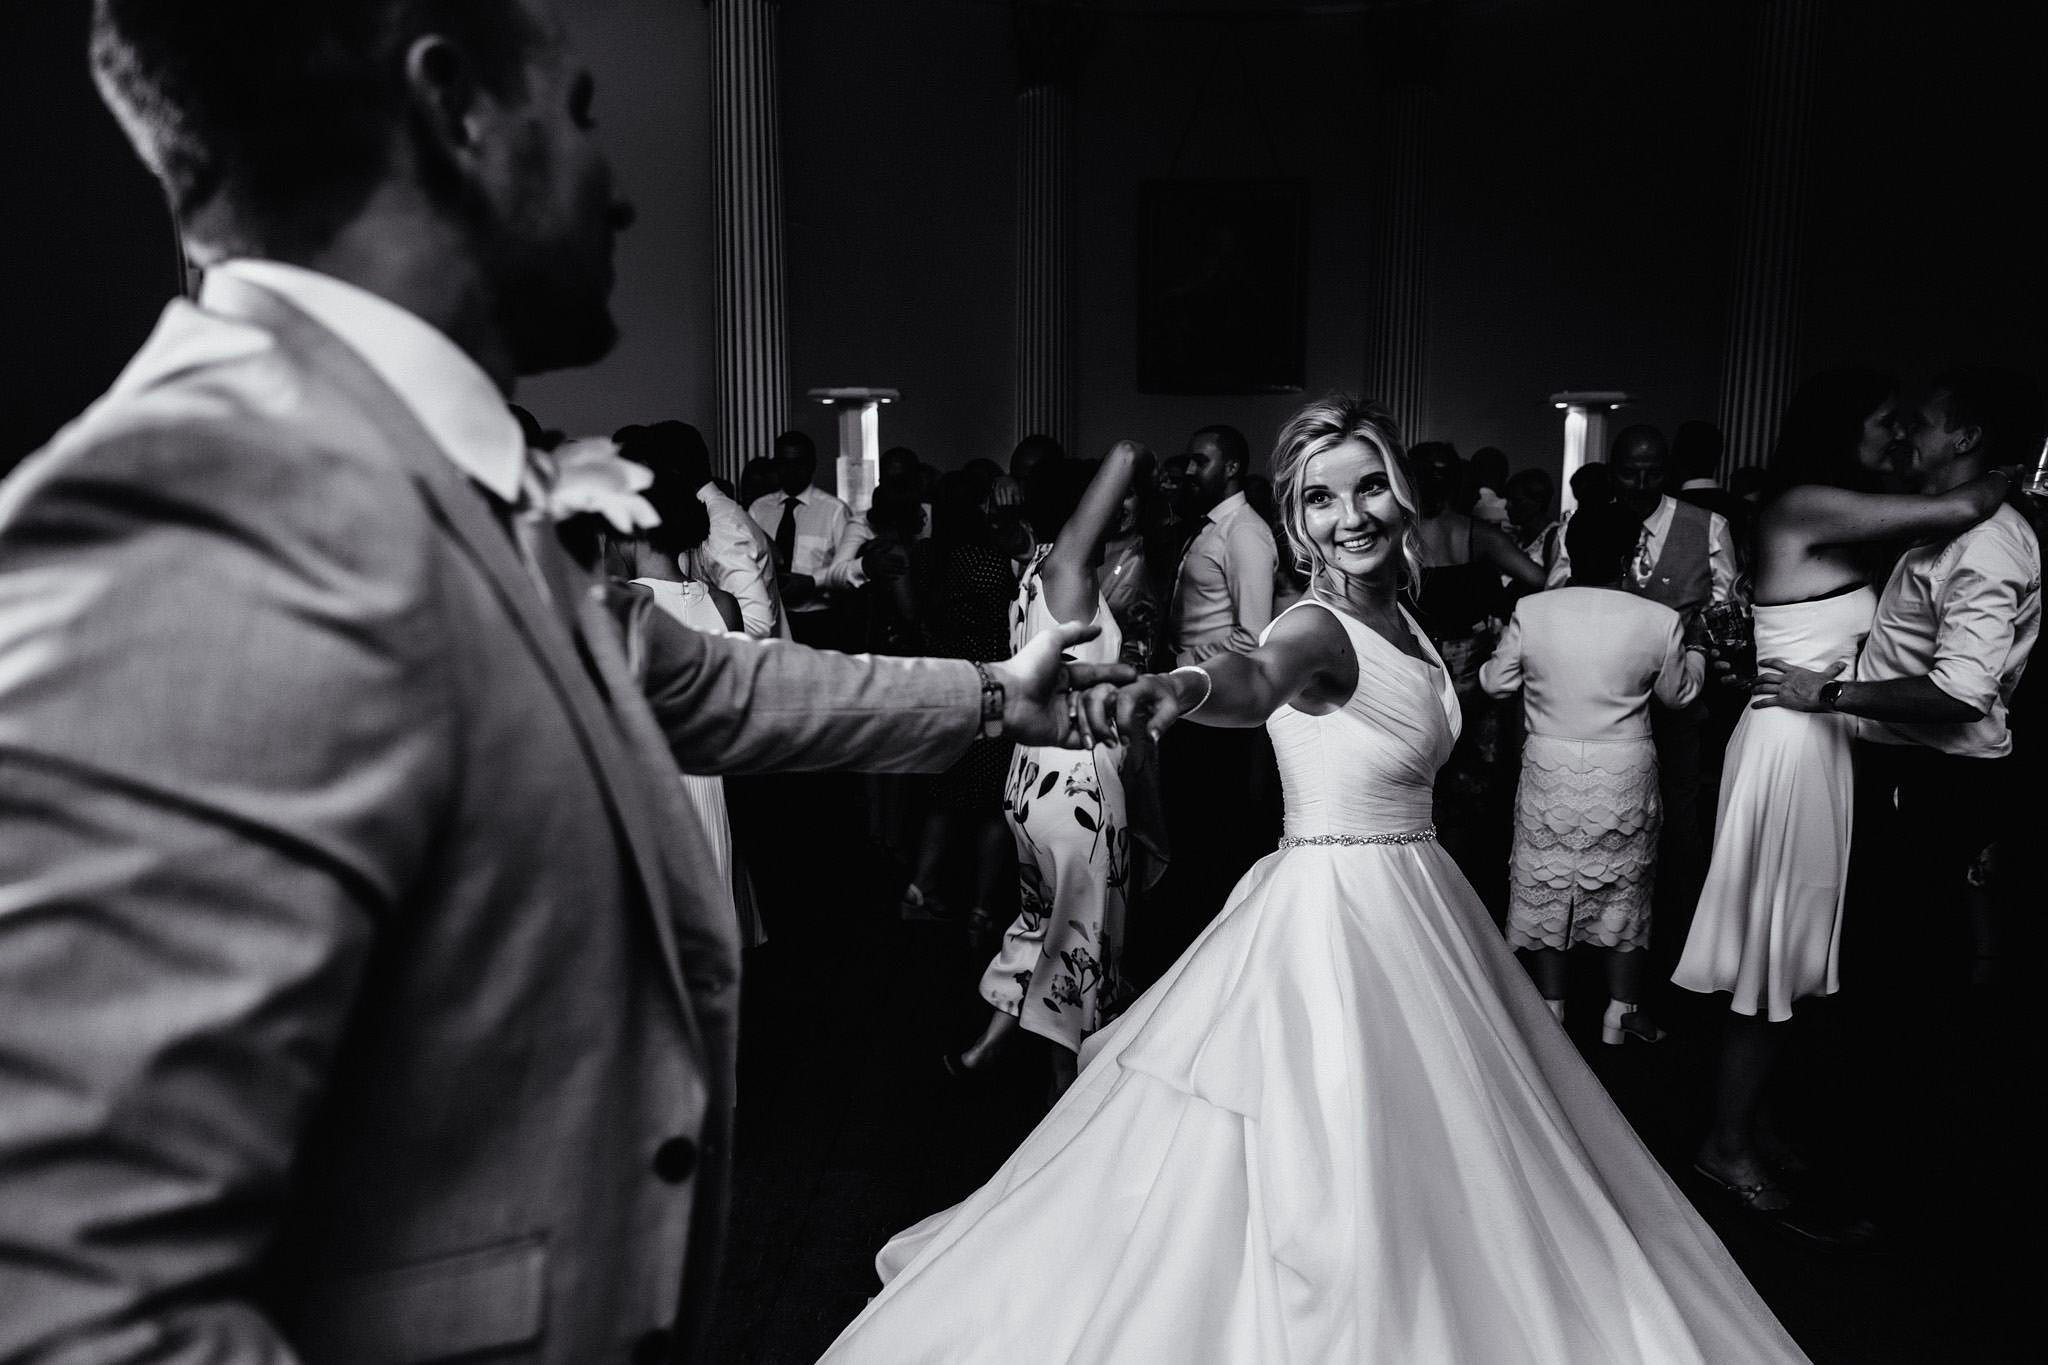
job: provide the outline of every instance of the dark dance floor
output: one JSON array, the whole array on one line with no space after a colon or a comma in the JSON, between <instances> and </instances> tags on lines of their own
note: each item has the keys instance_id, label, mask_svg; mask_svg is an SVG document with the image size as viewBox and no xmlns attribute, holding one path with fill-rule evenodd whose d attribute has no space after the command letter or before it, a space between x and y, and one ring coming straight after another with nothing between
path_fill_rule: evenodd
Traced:
<instances>
[{"instance_id":1,"label":"dark dance floor","mask_svg":"<svg viewBox=\"0 0 2048 1365\"><path fill-rule=\"evenodd\" d=\"M938 1082L937 1057L968 1042L987 1016L973 989L983 963L957 930L895 918L895 889L878 858L849 830L804 838L796 874L769 888L769 944L749 954L735 1184L726 1284L711 1358L724 1362L812 1362L874 1290L872 1255L890 1233L962 1197L991 1173L1042 1112L1044 1070L1035 1057L1020 1057L1000 1079L963 1095ZM2033 1118L2042 1051L2028 1016L1978 1018L1947 1077L1968 1106L1944 1108L1922 1160L1896 1174L1902 1189L1921 1195L1922 1214L1890 1223L1879 1251L1858 1254L1818 1251L1777 1228L1723 1208L1688 1170L1705 1105L1717 1014L1684 996L1660 1002L1674 1037L1657 1047L1603 1048L1581 1028L1597 1024L1599 984L1589 977L1572 1029L1641 1133L1707 1215L1800 1344L1817 1362L2002 1361L2041 1358L2038 1302L2040 1129Z\"/></svg>"}]
</instances>

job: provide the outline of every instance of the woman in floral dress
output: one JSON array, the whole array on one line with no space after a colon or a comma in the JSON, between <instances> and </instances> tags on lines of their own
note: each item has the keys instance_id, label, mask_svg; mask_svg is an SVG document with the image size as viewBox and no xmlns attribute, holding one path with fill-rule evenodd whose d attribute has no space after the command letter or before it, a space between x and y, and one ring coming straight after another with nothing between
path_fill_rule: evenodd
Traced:
<instances>
[{"instance_id":1,"label":"woman in floral dress","mask_svg":"<svg viewBox=\"0 0 2048 1365\"><path fill-rule=\"evenodd\" d=\"M1053 1093L1060 1094L1073 1081L1081 1041L1113 1017L1125 994L1119 964L1131 847L1117 745L1099 744L1087 751L1019 746L1011 765L1004 799L1018 850L1021 909L980 981L980 991L994 1011L980 1038L962 1053L944 1058L947 1072L958 1077L986 1067L1024 1031L1052 1041ZM1012 617L1012 645L1017 646L1059 623L1093 621L1101 633L1072 651L1078 662L1116 662L1122 635L1098 585L1097 570L1137 462L1138 447L1123 441L1093 471L1079 465L1054 470L1034 483L1031 518L1043 541L1021 581Z\"/></svg>"}]
</instances>

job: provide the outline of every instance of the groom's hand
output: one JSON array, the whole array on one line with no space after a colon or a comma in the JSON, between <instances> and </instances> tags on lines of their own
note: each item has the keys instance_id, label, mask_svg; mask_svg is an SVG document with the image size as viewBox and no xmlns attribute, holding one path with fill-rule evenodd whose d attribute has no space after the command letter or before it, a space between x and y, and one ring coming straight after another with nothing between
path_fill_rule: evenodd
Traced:
<instances>
[{"instance_id":1,"label":"groom's hand","mask_svg":"<svg viewBox=\"0 0 2048 1365\"><path fill-rule=\"evenodd\" d=\"M986 665L991 673L1004 685L1004 732L1018 743L1079 748L1091 743L1091 736L1082 716L1078 692L1102 683L1126 683L1136 676L1136 669L1124 664L1068 664L1061 657L1068 648L1096 637L1100 630L1094 625L1063 624L1034 638L1008 661Z\"/></svg>"},{"instance_id":2,"label":"groom's hand","mask_svg":"<svg viewBox=\"0 0 2048 1365\"><path fill-rule=\"evenodd\" d=\"M1821 688L1844 670L1845 662L1837 661L1825 673L1808 670L1775 659L1764 659L1759 662L1750 705L1753 710L1774 707L1812 713L1828 711L1820 698Z\"/></svg>"}]
</instances>

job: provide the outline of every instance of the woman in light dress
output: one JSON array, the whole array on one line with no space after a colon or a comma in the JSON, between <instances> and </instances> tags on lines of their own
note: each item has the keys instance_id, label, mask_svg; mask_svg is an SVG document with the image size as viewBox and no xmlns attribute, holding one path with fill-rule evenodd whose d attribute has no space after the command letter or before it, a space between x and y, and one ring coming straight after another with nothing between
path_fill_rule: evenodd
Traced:
<instances>
[{"instance_id":1,"label":"woman in light dress","mask_svg":"<svg viewBox=\"0 0 2048 1365\"><path fill-rule=\"evenodd\" d=\"M654 606L685 626L709 634L745 634L738 602L730 593L710 586L698 558L709 535L709 514L700 501L676 487L677 481L657 470L656 484L645 493L662 518L660 526L633 538L605 537L606 570L651 597ZM767 940L750 877L736 855L723 779L714 775L678 774L687 803L696 814L719 875L718 882L727 890L743 946L756 947ZM630 604L624 611L629 661L637 667L639 655Z\"/></svg>"},{"instance_id":2,"label":"woman in light dress","mask_svg":"<svg viewBox=\"0 0 2048 1365\"><path fill-rule=\"evenodd\" d=\"M1073 1083L1082 1042L1112 1016L1125 997L1120 965L1125 911L1132 864L1132 845L1121 773L1122 745L1104 740L1084 750L1020 745L1011 761L1004 801L1018 851L1020 908L978 986L992 1013L982 1033L968 1049L942 1059L949 1076L962 1077L987 1067L1024 1032L1050 1040L1053 1096ZM1078 662L1115 663L1121 654L1121 630L1099 583L1105 541L1116 524L1140 456L1137 445L1121 441L1095 469L1063 461L1039 468L1032 483L1032 524L1041 541L1021 579L1012 618L1012 650L1061 623L1095 623L1101 633L1071 651Z\"/></svg>"},{"instance_id":3,"label":"woman in light dress","mask_svg":"<svg viewBox=\"0 0 2048 1365\"><path fill-rule=\"evenodd\" d=\"M1729 992L1712 1125L1696 1156L1696 1169L1750 1212L1784 1213L1794 1202L1781 1180L1806 1164L1777 1137L1762 1099L1796 1000L1835 993L1853 802L1850 717L1773 708L1744 710L1727 747L1711 863L1674 982L1695 992ZM1814 376L1788 406L1771 459L1771 479L1781 491L1762 509L1755 535L1753 628L1757 657L1844 677L1854 662L1875 611L1872 564L1883 544L1950 537L1992 514L2013 483L2007 475L1989 474L1938 497L1882 493L1898 384L1889 375L1846 369Z\"/></svg>"},{"instance_id":4,"label":"woman in light dress","mask_svg":"<svg viewBox=\"0 0 2048 1365\"><path fill-rule=\"evenodd\" d=\"M1657 760L1648 711L1652 702L1676 710L1693 702L1704 679L1704 650L1687 646L1678 613L1622 587L1640 535L1640 520L1616 503L1582 509L1567 528L1572 583L1520 600L1479 678L1487 693L1500 699L1522 691L1526 727L1514 822L1506 937L1523 954L1547 1006L1563 1021L1569 948L1582 943L1604 951L1609 997L1601 1037L1609 1045L1664 1036L1638 1004L1642 999L1661 817Z\"/></svg>"},{"instance_id":5,"label":"woman in light dress","mask_svg":"<svg viewBox=\"0 0 2048 1365\"><path fill-rule=\"evenodd\" d=\"M1433 777L1456 737L1457 699L1441 663L1397 598L1418 567L1410 538L1415 510L1391 420L1379 408L1335 397L1306 407L1284 428L1273 460L1288 537L1315 591L1271 624L1256 651L1086 694L1087 728L1146 740L1182 714L1201 724L1270 727L1285 782L1287 838L1242 879L1222 912L1159 982L1087 1044L1080 1078L996 1175L970 1198L899 1235L879 1255L883 1289L825 1356L833 1362L1622 1362L1798 1362L1800 1352L1615 1108L1551 1016L1429 825Z\"/></svg>"}]
</instances>

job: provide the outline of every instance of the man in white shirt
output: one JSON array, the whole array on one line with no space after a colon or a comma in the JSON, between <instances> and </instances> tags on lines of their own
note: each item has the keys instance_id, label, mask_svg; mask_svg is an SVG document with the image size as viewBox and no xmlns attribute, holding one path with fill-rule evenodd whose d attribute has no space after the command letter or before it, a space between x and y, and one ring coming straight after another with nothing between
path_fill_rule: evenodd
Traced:
<instances>
[{"instance_id":1,"label":"man in white shirt","mask_svg":"<svg viewBox=\"0 0 2048 1365\"><path fill-rule=\"evenodd\" d=\"M673 473L705 507L711 528L699 558L708 584L731 594L737 601L745 633L754 638L792 638L781 603L772 543L757 522L713 481L708 448L698 428L686 422L669 420L642 427L627 428L616 434L621 454L660 472Z\"/></svg>"},{"instance_id":2,"label":"man in white shirt","mask_svg":"<svg viewBox=\"0 0 2048 1365\"><path fill-rule=\"evenodd\" d=\"M1172 963L1220 908L1227 891L1255 860L1272 849L1279 830L1277 767L1264 728L1240 729L1178 726L1162 741L1160 763L1172 856L1152 899L1168 910L1131 933L1126 963L1137 982L1147 983ZM1164 662L1186 667L1226 652L1250 653L1272 618L1277 551L1271 530L1243 494L1250 463L1249 443L1237 428L1219 423L1193 433L1186 448L1187 484L1192 506L1204 509L1182 555L1167 606Z\"/></svg>"},{"instance_id":3,"label":"man in white shirt","mask_svg":"<svg viewBox=\"0 0 2048 1365\"><path fill-rule=\"evenodd\" d=\"M1273 614L1273 583L1278 554L1270 528L1246 500L1243 488L1250 461L1247 441L1233 426L1217 425L1194 433L1188 445L1189 481L1197 505L1205 508L1200 527L1183 554L1169 606L1168 640L1177 666L1193 665L1222 652L1250 653Z\"/></svg>"},{"instance_id":4,"label":"man in white shirt","mask_svg":"<svg viewBox=\"0 0 2048 1365\"><path fill-rule=\"evenodd\" d=\"M814 486L818 460L814 441L802 431L786 431L775 439L775 459L781 490L759 498L746 510L769 538L779 573L782 599L796 640L817 647L839 647L844 642L833 597L859 588L866 580L859 552L872 535L864 519L855 517L845 501Z\"/></svg>"},{"instance_id":5,"label":"man in white shirt","mask_svg":"<svg viewBox=\"0 0 2048 1365\"><path fill-rule=\"evenodd\" d=\"M1986 963L1994 907L1977 873L1983 852L2009 830L2015 773L2007 711L2039 632L2041 613L2040 545L2027 519L2009 505L1949 541L1911 546L1893 568L1851 678L1760 660L1753 705L1856 716L1854 826L1842 973L1858 1000L1861 1107L1851 1122L1874 1188L1905 1197L1931 1187L1897 1177L1937 1151L1954 1039L1942 1021L1962 1018L1962 988ZM1909 475L1928 494L1946 491L1996 468L2030 459L2042 436L2040 393L2023 377L1994 369L1963 369L1941 376L1916 410L1902 408L1911 452Z\"/></svg>"},{"instance_id":6,"label":"man in white shirt","mask_svg":"<svg viewBox=\"0 0 2048 1365\"><path fill-rule=\"evenodd\" d=\"M1938 843L1919 841L1919 855L1943 866L1942 877L1959 878L1964 865L1990 843L1996 830L1995 796L2013 743L2006 712L2039 632L2041 609L2040 546L2024 516L2008 505L1946 543L1921 544L1906 550L1892 570L1851 680L1760 661L1754 704L1859 716L1858 762L1892 788L1899 813L1922 812ZM2039 399L2001 370L1953 370L1937 381L1910 420L1913 469L1921 491L1938 494L2027 455L2040 427Z\"/></svg>"}]
</instances>

